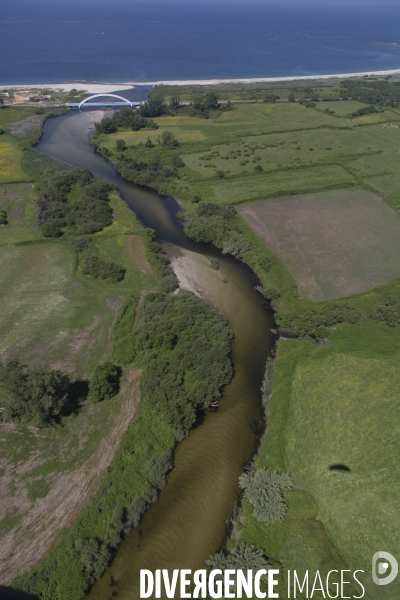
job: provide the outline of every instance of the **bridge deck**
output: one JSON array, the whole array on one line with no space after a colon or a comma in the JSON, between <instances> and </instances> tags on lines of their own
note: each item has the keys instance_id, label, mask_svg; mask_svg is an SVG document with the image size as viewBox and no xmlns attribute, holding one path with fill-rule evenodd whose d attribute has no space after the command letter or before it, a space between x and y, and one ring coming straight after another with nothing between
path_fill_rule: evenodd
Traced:
<instances>
[{"instance_id":1,"label":"bridge deck","mask_svg":"<svg viewBox=\"0 0 400 600\"><path fill-rule=\"evenodd\" d=\"M128 107L128 104L125 102L87 102L82 105L82 108L112 108ZM81 104L77 103L66 103L66 106L73 109L79 109ZM141 106L143 102L130 102L133 107Z\"/></svg>"}]
</instances>

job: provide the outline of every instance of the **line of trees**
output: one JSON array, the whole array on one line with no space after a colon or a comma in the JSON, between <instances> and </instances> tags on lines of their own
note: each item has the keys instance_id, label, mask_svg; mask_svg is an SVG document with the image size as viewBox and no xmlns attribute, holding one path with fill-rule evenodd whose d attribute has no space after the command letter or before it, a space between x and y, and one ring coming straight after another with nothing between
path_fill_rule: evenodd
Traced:
<instances>
[{"instance_id":1,"label":"line of trees","mask_svg":"<svg viewBox=\"0 0 400 600\"><path fill-rule=\"evenodd\" d=\"M360 101L370 105L377 104L388 106L396 107L400 105L400 82L396 81L390 81L390 77L383 79L376 79L365 77L361 79L347 79L341 82L340 95L343 99L351 99Z\"/></svg>"},{"instance_id":2,"label":"line of trees","mask_svg":"<svg viewBox=\"0 0 400 600\"><path fill-rule=\"evenodd\" d=\"M158 125L149 118L145 118L146 116L143 112L134 110L129 108L124 108L115 112L112 117L106 117L95 124L95 131L99 134L103 133L108 134L116 132L118 128L129 129L136 131L143 129L158 129ZM161 115L155 114L151 116L159 116Z\"/></svg>"},{"instance_id":3,"label":"line of trees","mask_svg":"<svg viewBox=\"0 0 400 600\"><path fill-rule=\"evenodd\" d=\"M152 118L166 115L185 114L191 116L196 116L204 118L208 118L212 114L219 112L233 110L230 102L224 104L220 104L218 94L214 91L208 91L203 94L199 94L194 97L193 101L188 104L183 104L179 95L175 94L171 96L167 102L165 96L156 90L149 94L148 100L137 110L143 117Z\"/></svg>"},{"instance_id":4,"label":"line of trees","mask_svg":"<svg viewBox=\"0 0 400 600\"><path fill-rule=\"evenodd\" d=\"M93 404L113 397L118 393L121 369L111 363L107 362L97 366L90 382L78 380L73 382L68 375L44 365L30 367L17 359L11 359L0 364L0 420L8 422L28 424L39 428L53 426L60 422L61 418L68 415L77 410L81 402L87 399Z\"/></svg>"}]
</instances>

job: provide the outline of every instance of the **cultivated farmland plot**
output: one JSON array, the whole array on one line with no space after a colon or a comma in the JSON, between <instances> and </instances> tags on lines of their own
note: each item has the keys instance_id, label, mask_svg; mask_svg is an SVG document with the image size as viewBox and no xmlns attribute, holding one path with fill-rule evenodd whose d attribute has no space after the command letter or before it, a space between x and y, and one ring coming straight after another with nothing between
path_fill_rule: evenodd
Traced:
<instances>
[{"instance_id":1,"label":"cultivated farmland plot","mask_svg":"<svg viewBox=\"0 0 400 600\"><path fill-rule=\"evenodd\" d=\"M300 293L315 300L324 300L358 293L382 284L400 275L400 216L371 191L357 188L349 188L242 204L238 209L240 213L263 241L279 255L295 279Z\"/></svg>"}]
</instances>

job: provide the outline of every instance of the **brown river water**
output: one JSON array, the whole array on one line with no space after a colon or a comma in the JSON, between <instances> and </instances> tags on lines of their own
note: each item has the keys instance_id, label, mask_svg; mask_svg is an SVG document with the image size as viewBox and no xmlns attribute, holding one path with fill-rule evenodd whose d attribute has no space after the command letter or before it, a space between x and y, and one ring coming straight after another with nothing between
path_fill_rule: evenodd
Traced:
<instances>
[{"instance_id":1,"label":"brown river water","mask_svg":"<svg viewBox=\"0 0 400 600\"><path fill-rule=\"evenodd\" d=\"M262 418L260 388L266 360L271 351L272 341L270 330L273 326L273 314L255 287L259 281L248 267L230 256L224 255L214 247L195 244L183 236L182 226L175 216L180 208L172 198L162 198L152 191L142 189L121 179L116 173L113 164L94 152L88 141L88 137L92 130L92 121L101 118L100 112L73 112L48 120L45 125L44 134L37 150L63 162L91 170L94 175L118 185L122 197L146 227L152 227L156 232L158 240L168 248L196 258L201 267L190 273L202 295L227 316L235 337L232 352L234 377L230 385L225 387L217 411L206 413L184 441L178 444L175 454L175 466L158 500L144 516L138 528L132 531L120 545L113 563L87 595L87 600L135 600L139 599L139 569L205 569L205 559L223 547L226 540L226 521L230 516L234 501L239 498L238 478L243 469L243 462L257 450L258 436L255 426L256 421ZM212 257L220 263L220 271L204 267ZM116 587L110 585L113 580L119 582Z\"/></svg>"}]
</instances>

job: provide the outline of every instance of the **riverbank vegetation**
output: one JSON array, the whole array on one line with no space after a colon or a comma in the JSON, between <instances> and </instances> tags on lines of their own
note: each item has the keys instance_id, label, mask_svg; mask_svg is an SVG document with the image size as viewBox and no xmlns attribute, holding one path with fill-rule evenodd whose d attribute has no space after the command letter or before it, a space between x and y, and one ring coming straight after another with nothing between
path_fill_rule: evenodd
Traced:
<instances>
[{"instance_id":1,"label":"riverbank vegetation","mask_svg":"<svg viewBox=\"0 0 400 600\"><path fill-rule=\"evenodd\" d=\"M124 436L99 490L89 506L58 548L30 574L15 581L18 587L36 594L44 600L54 599L79 600L90 585L96 581L108 565L123 535L136 526L148 506L157 499L159 491L167 481L167 474L173 465L173 449L177 440L183 439L195 421L198 410L207 407L219 393L219 388L232 379L232 369L229 357L232 338L226 319L213 307L188 292L182 292L177 295L148 294L132 333L134 315L125 305L122 314L126 320L128 312L131 321L130 334L134 355L125 361L144 370L140 382L141 400L137 415ZM103 366L97 368L89 389L89 400L94 401L108 395Z\"/></svg>"},{"instance_id":2,"label":"riverbank vegetation","mask_svg":"<svg viewBox=\"0 0 400 600\"><path fill-rule=\"evenodd\" d=\"M87 171L66 167L28 148L35 138L25 130L17 127L22 155L21 164L28 183L0 184L0 209L6 223L0 228L2 314L0 320L0 392L2 441L0 485L4 501L0 521L2 580L8 583L19 574L14 586L32 591L42 599L78 600L105 570L123 536L138 523L148 506L155 501L173 465L173 448L193 424L198 413L219 396L219 388L230 381L233 374L229 356L232 337L226 321L212 306L188 293L170 294L178 283L161 246L154 241L154 231L144 229L113 187L96 179ZM32 116L15 110L15 126ZM170 136L164 136L164 147L175 146ZM49 514L56 514L63 506L62 515L49 523ZM159 385L159 379L170 382L168 389ZM26 574L28 565L36 567Z\"/></svg>"},{"instance_id":3,"label":"riverbank vegetation","mask_svg":"<svg viewBox=\"0 0 400 600\"><path fill-rule=\"evenodd\" d=\"M212 243L246 262L258 274L264 295L274 303L277 324L285 338L279 342L273 369L267 375L263 390L268 427L253 466L257 479L271 472L290 473L295 486L281 494L287 508L284 519L266 523L255 518L255 497L244 497L228 547L231 554L245 544L256 546L271 563L301 572L312 567L326 574L330 569L351 568L369 570L371 552L379 545L398 553L399 526L394 441L399 419L395 401L398 379L400 270L397 261L399 243L400 181L397 166L400 117L396 103L398 83L382 78L323 89L327 104L304 94L302 105L296 91L288 100L235 104L235 109L208 120L182 115L155 117L157 136L169 131L179 142L179 153L184 164L166 183L164 191L179 198L185 209L183 216L186 234L200 243ZM124 139L130 158L159 156L165 161L172 151L162 147L152 133L120 131L97 139L115 156L115 138ZM257 212L253 221L243 219L249 201L259 201L266 215ZM278 212L282 216L282 230L277 230L283 250L274 245L272 232ZM296 240L287 236L293 214L300 229ZM367 590L371 597L384 599L382 590ZM189 100L192 89L181 88L181 99ZM336 212L334 218L320 213L324 206ZM232 94L233 85L228 89L214 88L220 94ZM381 432L389 442L381 454ZM323 262L329 255L335 256L335 265ZM304 263L298 248L304 239ZM261 87L244 93L266 93ZM349 100L339 100L346 89ZM235 88L235 94L243 98L241 90Z\"/></svg>"}]
</instances>

